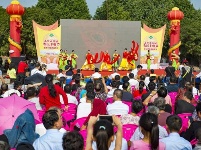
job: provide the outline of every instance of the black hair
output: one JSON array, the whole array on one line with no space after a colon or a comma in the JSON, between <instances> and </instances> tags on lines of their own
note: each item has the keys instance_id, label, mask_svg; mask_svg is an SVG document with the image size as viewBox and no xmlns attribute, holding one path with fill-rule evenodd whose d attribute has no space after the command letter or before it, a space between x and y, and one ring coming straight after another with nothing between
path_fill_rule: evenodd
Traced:
<instances>
[{"instance_id":1,"label":"black hair","mask_svg":"<svg viewBox=\"0 0 201 150\"><path fill-rule=\"evenodd\" d=\"M7 91L8 89L8 84L3 83L1 86L1 90L3 91Z\"/></svg>"},{"instance_id":2,"label":"black hair","mask_svg":"<svg viewBox=\"0 0 201 150\"><path fill-rule=\"evenodd\" d=\"M120 79L120 75L115 75L115 76L114 80L119 81Z\"/></svg>"},{"instance_id":3,"label":"black hair","mask_svg":"<svg viewBox=\"0 0 201 150\"><path fill-rule=\"evenodd\" d=\"M35 65L35 67L40 67L41 66L39 62L38 61Z\"/></svg>"},{"instance_id":4,"label":"black hair","mask_svg":"<svg viewBox=\"0 0 201 150\"><path fill-rule=\"evenodd\" d=\"M51 97L55 98L57 94L53 83L53 76L51 74L47 74L45 78L45 80L47 84L49 93Z\"/></svg>"},{"instance_id":5,"label":"black hair","mask_svg":"<svg viewBox=\"0 0 201 150\"><path fill-rule=\"evenodd\" d=\"M78 89L79 85L77 84L73 84L71 87L72 92L73 91L76 91Z\"/></svg>"},{"instance_id":6,"label":"black hair","mask_svg":"<svg viewBox=\"0 0 201 150\"><path fill-rule=\"evenodd\" d=\"M12 62L9 66L9 70L14 69L15 69L15 64L13 63Z\"/></svg>"},{"instance_id":7,"label":"black hair","mask_svg":"<svg viewBox=\"0 0 201 150\"><path fill-rule=\"evenodd\" d=\"M122 99L123 95L123 91L120 89L115 89L113 95L116 95L118 99Z\"/></svg>"},{"instance_id":8,"label":"black hair","mask_svg":"<svg viewBox=\"0 0 201 150\"><path fill-rule=\"evenodd\" d=\"M66 83L66 78L64 77L60 77L59 80L60 83L63 90L63 87Z\"/></svg>"},{"instance_id":9,"label":"black hair","mask_svg":"<svg viewBox=\"0 0 201 150\"><path fill-rule=\"evenodd\" d=\"M143 91L145 85L144 81L140 81L139 84L139 93L141 94Z\"/></svg>"},{"instance_id":10,"label":"black hair","mask_svg":"<svg viewBox=\"0 0 201 150\"><path fill-rule=\"evenodd\" d=\"M82 71L79 69L77 69L77 73L80 73Z\"/></svg>"},{"instance_id":11,"label":"black hair","mask_svg":"<svg viewBox=\"0 0 201 150\"><path fill-rule=\"evenodd\" d=\"M201 140L201 127L200 127L196 130L195 135L196 139L199 141L200 144Z\"/></svg>"},{"instance_id":12,"label":"black hair","mask_svg":"<svg viewBox=\"0 0 201 150\"><path fill-rule=\"evenodd\" d=\"M102 85L101 83L97 82L95 85L95 90L96 92L100 92L101 91L103 86Z\"/></svg>"},{"instance_id":13,"label":"black hair","mask_svg":"<svg viewBox=\"0 0 201 150\"><path fill-rule=\"evenodd\" d=\"M62 73L63 70L61 69L59 69L59 73Z\"/></svg>"},{"instance_id":14,"label":"black hair","mask_svg":"<svg viewBox=\"0 0 201 150\"><path fill-rule=\"evenodd\" d=\"M74 52L74 50L71 51Z\"/></svg>"},{"instance_id":15,"label":"black hair","mask_svg":"<svg viewBox=\"0 0 201 150\"><path fill-rule=\"evenodd\" d=\"M86 95L87 100L89 100L93 101L95 97L95 92L87 92Z\"/></svg>"},{"instance_id":16,"label":"black hair","mask_svg":"<svg viewBox=\"0 0 201 150\"><path fill-rule=\"evenodd\" d=\"M69 131L71 132L66 132L68 133L64 134L63 139L62 146L64 150L83 150L84 146L84 140L82 136L79 132L75 131Z\"/></svg>"},{"instance_id":17,"label":"black hair","mask_svg":"<svg viewBox=\"0 0 201 150\"><path fill-rule=\"evenodd\" d=\"M196 111L197 113L200 112L201 114L201 103L198 103L196 107Z\"/></svg>"},{"instance_id":18,"label":"black hair","mask_svg":"<svg viewBox=\"0 0 201 150\"><path fill-rule=\"evenodd\" d=\"M140 112L143 108L143 105L141 100L134 100L132 103L132 112L136 114Z\"/></svg>"},{"instance_id":19,"label":"black hair","mask_svg":"<svg viewBox=\"0 0 201 150\"><path fill-rule=\"evenodd\" d=\"M176 83L177 82L177 78L175 76L171 76L170 79L171 84L172 83Z\"/></svg>"},{"instance_id":20,"label":"black hair","mask_svg":"<svg viewBox=\"0 0 201 150\"><path fill-rule=\"evenodd\" d=\"M145 79L145 75L141 75L140 77L141 78L139 79L144 81Z\"/></svg>"},{"instance_id":21,"label":"black hair","mask_svg":"<svg viewBox=\"0 0 201 150\"><path fill-rule=\"evenodd\" d=\"M96 72L99 72L99 69L97 68L96 67L94 71Z\"/></svg>"},{"instance_id":22,"label":"black hair","mask_svg":"<svg viewBox=\"0 0 201 150\"><path fill-rule=\"evenodd\" d=\"M93 92L94 90L94 86L93 82L87 82L87 83L85 87L86 91L89 92Z\"/></svg>"},{"instance_id":23,"label":"black hair","mask_svg":"<svg viewBox=\"0 0 201 150\"><path fill-rule=\"evenodd\" d=\"M50 129L53 128L55 123L59 120L58 111L59 110L49 110L43 115L42 119L42 123L43 121L44 126L46 129Z\"/></svg>"},{"instance_id":24,"label":"black hair","mask_svg":"<svg viewBox=\"0 0 201 150\"><path fill-rule=\"evenodd\" d=\"M71 85L67 84L66 86L65 84L64 91L69 94L70 94L72 90Z\"/></svg>"},{"instance_id":25,"label":"black hair","mask_svg":"<svg viewBox=\"0 0 201 150\"><path fill-rule=\"evenodd\" d=\"M149 77L150 82L154 82L152 81L156 80L156 76L150 76L150 79Z\"/></svg>"},{"instance_id":26,"label":"black hair","mask_svg":"<svg viewBox=\"0 0 201 150\"><path fill-rule=\"evenodd\" d=\"M129 81L129 77L127 76L123 76L122 79L123 84L124 82L128 82Z\"/></svg>"},{"instance_id":27,"label":"black hair","mask_svg":"<svg viewBox=\"0 0 201 150\"><path fill-rule=\"evenodd\" d=\"M112 123L107 120L103 120L105 119L101 120L100 120L95 123L93 132L93 136L96 140L97 148L97 150L108 150L109 145L108 144L109 139L114 135L114 131L113 128Z\"/></svg>"},{"instance_id":28,"label":"black hair","mask_svg":"<svg viewBox=\"0 0 201 150\"><path fill-rule=\"evenodd\" d=\"M137 65L137 68L143 68L142 65Z\"/></svg>"},{"instance_id":29,"label":"black hair","mask_svg":"<svg viewBox=\"0 0 201 150\"><path fill-rule=\"evenodd\" d=\"M123 89L126 90L127 90L130 84L128 83L130 82L124 82L122 86Z\"/></svg>"},{"instance_id":30,"label":"black hair","mask_svg":"<svg viewBox=\"0 0 201 150\"><path fill-rule=\"evenodd\" d=\"M171 115L167 117L166 122L167 125L169 130L170 130L170 132L174 131L179 132L182 126L182 121L180 117L176 115Z\"/></svg>"},{"instance_id":31,"label":"black hair","mask_svg":"<svg viewBox=\"0 0 201 150\"><path fill-rule=\"evenodd\" d=\"M144 113L141 117L139 121L139 125L142 129L142 134L144 129L145 132L149 132L150 134L150 140L149 138L150 142L151 150L157 150L159 145L159 132L158 121L157 116L151 113Z\"/></svg>"},{"instance_id":32,"label":"black hair","mask_svg":"<svg viewBox=\"0 0 201 150\"><path fill-rule=\"evenodd\" d=\"M149 82L148 86L149 90L149 91L153 91L155 89L156 85L154 82Z\"/></svg>"},{"instance_id":33,"label":"black hair","mask_svg":"<svg viewBox=\"0 0 201 150\"><path fill-rule=\"evenodd\" d=\"M111 83L111 85L113 88L117 87L117 81L113 80Z\"/></svg>"},{"instance_id":34,"label":"black hair","mask_svg":"<svg viewBox=\"0 0 201 150\"><path fill-rule=\"evenodd\" d=\"M172 61L169 61L169 66L172 66Z\"/></svg>"},{"instance_id":35,"label":"black hair","mask_svg":"<svg viewBox=\"0 0 201 150\"><path fill-rule=\"evenodd\" d=\"M158 91L157 90L158 97L162 97L165 98L166 97L168 93L166 88L164 87L160 87Z\"/></svg>"},{"instance_id":36,"label":"black hair","mask_svg":"<svg viewBox=\"0 0 201 150\"><path fill-rule=\"evenodd\" d=\"M129 78L132 78L130 79L134 78L134 74L133 73L129 73Z\"/></svg>"},{"instance_id":37,"label":"black hair","mask_svg":"<svg viewBox=\"0 0 201 150\"><path fill-rule=\"evenodd\" d=\"M32 97L36 95L36 91L35 87L29 87L26 92L26 96L29 98L30 97Z\"/></svg>"},{"instance_id":38,"label":"black hair","mask_svg":"<svg viewBox=\"0 0 201 150\"><path fill-rule=\"evenodd\" d=\"M67 60L67 65L70 65L71 63L71 61L69 60Z\"/></svg>"},{"instance_id":39,"label":"black hair","mask_svg":"<svg viewBox=\"0 0 201 150\"><path fill-rule=\"evenodd\" d=\"M10 147L8 143L4 141L1 141L0 139L0 150L10 150Z\"/></svg>"},{"instance_id":40,"label":"black hair","mask_svg":"<svg viewBox=\"0 0 201 150\"><path fill-rule=\"evenodd\" d=\"M16 89L23 84L21 83L23 82L18 81L15 81L14 84L14 89L18 90Z\"/></svg>"},{"instance_id":41,"label":"black hair","mask_svg":"<svg viewBox=\"0 0 201 150\"><path fill-rule=\"evenodd\" d=\"M16 150L34 150L34 146L33 148L32 144L25 142L18 144L16 148Z\"/></svg>"},{"instance_id":42,"label":"black hair","mask_svg":"<svg viewBox=\"0 0 201 150\"><path fill-rule=\"evenodd\" d=\"M154 69L152 69L150 70L151 74L154 74Z\"/></svg>"},{"instance_id":43,"label":"black hair","mask_svg":"<svg viewBox=\"0 0 201 150\"><path fill-rule=\"evenodd\" d=\"M190 100L194 99L193 98L193 96L192 92L186 91L184 94L184 96Z\"/></svg>"}]
</instances>

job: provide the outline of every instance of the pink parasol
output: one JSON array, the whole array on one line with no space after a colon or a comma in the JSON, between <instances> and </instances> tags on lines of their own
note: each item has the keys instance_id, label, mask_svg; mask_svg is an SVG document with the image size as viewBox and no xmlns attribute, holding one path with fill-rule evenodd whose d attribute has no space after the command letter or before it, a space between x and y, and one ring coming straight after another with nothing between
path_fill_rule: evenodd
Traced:
<instances>
[{"instance_id":1,"label":"pink parasol","mask_svg":"<svg viewBox=\"0 0 201 150\"><path fill-rule=\"evenodd\" d=\"M39 119L35 105L35 103L29 102L29 101L22 98L14 94L12 96L0 99L0 134L3 134L3 130L7 129L11 129L13 126L15 121L20 114L25 113L23 112L27 109L31 110L34 116L35 120L39 120Z\"/></svg>"}]
</instances>

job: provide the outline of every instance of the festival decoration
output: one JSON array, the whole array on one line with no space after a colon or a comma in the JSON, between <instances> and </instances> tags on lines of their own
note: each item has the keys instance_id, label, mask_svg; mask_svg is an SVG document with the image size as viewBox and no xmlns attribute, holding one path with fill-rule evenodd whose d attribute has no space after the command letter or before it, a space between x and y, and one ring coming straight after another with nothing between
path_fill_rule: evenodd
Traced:
<instances>
[{"instance_id":1,"label":"festival decoration","mask_svg":"<svg viewBox=\"0 0 201 150\"><path fill-rule=\"evenodd\" d=\"M178 63L179 57L178 58L179 54L179 48L181 44L180 37L180 22L184 17L184 16L183 12L178 9L180 8L175 7L171 9L173 10L169 12L167 16L168 20L170 20L170 27L169 31L170 39L170 47L168 51L168 55L170 60L175 62Z\"/></svg>"},{"instance_id":2,"label":"festival decoration","mask_svg":"<svg viewBox=\"0 0 201 150\"><path fill-rule=\"evenodd\" d=\"M13 0L10 5L6 8L6 12L10 15L10 35L8 39L8 40L10 44L10 50L12 50L15 52L11 53L10 52L10 57L20 57L20 53L22 50L22 48L20 44L21 42L21 38L20 38L22 27L23 27L22 22L22 17L20 17L24 14L25 10L23 6L21 5L20 4L18 0Z\"/></svg>"}]
</instances>

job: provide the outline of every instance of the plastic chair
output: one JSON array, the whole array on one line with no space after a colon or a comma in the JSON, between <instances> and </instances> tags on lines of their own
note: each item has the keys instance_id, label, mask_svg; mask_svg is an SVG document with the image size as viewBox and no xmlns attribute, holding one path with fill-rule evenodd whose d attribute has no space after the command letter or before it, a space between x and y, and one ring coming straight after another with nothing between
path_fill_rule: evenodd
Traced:
<instances>
[{"instance_id":1,"label":"plastic chair","mask_svg":"<svg viewBox=\"0 0 201 150\"><path fill-rule=\"evenodd\" d=\"M131 113L132 107L132 102L122 101L123 103L129 106L129 112L127 113Z\"/></svg>"},{"instance_id":2,"label":"plastic chair","mask_svg":"<svg viewBox=\"0 0 201 150\"><path fill-rule=\"evenodd\" d=\"M67 123L69 121L73 120L75 117L76 116L68 112L64 112L62 113L63 123L63 128L68 131L70 130L70 128Z\"/></svg>"},{"instance_id":3,"label":"plastic chair","mask_svg":"<svg viewBox=\"0 0 201 150\"><path fill-rule=\"evenodd\" d=\"M113 102L113 98L111 96L110 98L108 98L104 101L108 104L114 103Z\"/></svg>"},{"instance_id":4,"label":"plastic chair","mask_svg":"<svg viewBox=\"0 0 201 150\"><path fill-rule=\"evenodd\" d=\"M37 110L38 116L39 116L39 120L35 122L37 123L35 124L39 124L42 123L42 118L45 113L45 111L43 110Z\"/></svg>"},{"instance_id":5,"label":"plastic chair","mask_svg":"<svg viewBox=\"0 0 201 150\"><path fill-rule=\"evenodd\" d=\"M134 133L138 126L133 124L126 124L122 126L123 134L123 138L127 140L125 141L129 141Z\"/></svg>"},{"instance_id":6,"label":"plastic chair","mask_svg":"<svg viewBox=\"0 0 201 150\"><path fill-rule=\"evenodd\" d=\"M175 107L176 97L178 93L176 92L171 92L167 94L170 96L172 105L172 112L174 115Z\"/></svg>"},{"instance_id":7,"label":"plastic chair","mask_svg":"<svg viewBox=\"0 0 201 150\"><path fill-rule=\"evenodd\" d=\"M191 141L190 142L192 146L196 145L198 141L196 138Z\"/></svg>"},{"instance_id":8,"label":"plastic chair","mask_svg":"<svg viewBox=\"0 0 201 150\"><path fill-rule=\"evenodd\" d=\"M75 121L70 123L70 131L73 131L75 126L79 128L81 128L83 125L87 117L84 117L80 118L76 120Z\"/></svg>"},{"instance_id":9,"label":"plastic chair","mask_svg":"<svg viewBox=\"0 0 201 150\"><path fill-rule=\"evenodd\" d=\"M199 95L195 95L194 98L197 103L199 100Z\"/></svg>"},{"instance_id":10,"label":"plastic chair","mask_svg":"<svg viewBox=\"0 0 201 150\"><path fill-rule=\"evenodd\" d=\"M78 132L82 135L82 136L84 140L84 150L86 146L87 133L87 130L82 130Z\"/></svg>"},{"instance_id":11,"label":"plastic chair","mask_svg":"<svg viewBox=\"0 0 201 150\"><path fill-rule=\"evenodd\" d=\"M188 125L189 117L193 115L190 113L181 113L183 114L178 114L178 115L182 120L182 127L180 131L180 133L184 132L188 129Z\"/></svg>"},{"instance_id":12,"label":"plastic chair","mask_svg":"<svg viewBox=\"0 0 201 150\"><path fill-rule=\"evenodd\" d=\"M130 87L132 94L135 89L135 86L132 86Z\"/></svg>"}]
</instances>

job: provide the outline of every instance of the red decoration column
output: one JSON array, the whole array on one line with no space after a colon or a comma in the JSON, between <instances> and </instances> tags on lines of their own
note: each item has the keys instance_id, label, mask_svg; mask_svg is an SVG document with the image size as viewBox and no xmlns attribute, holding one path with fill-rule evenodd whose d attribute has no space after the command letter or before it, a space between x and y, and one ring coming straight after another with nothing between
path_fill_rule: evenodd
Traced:
<instances>
[{"instance_id":1,"label":"red decoration column","mask_svg":"<svg viewBox=\"0 0 201 150\"><path fill-rule=\"evenodd\" d=\"M179 48L181 44L180 37L180 22L184 17L184 16L183 12L178 9L180 8L175 7L171 9L173 10L169 12L167 16L170 21L170 28L169 32L170 36L170 47L168 51L168 55L170 60L172 61L171 55L174 50L175 52L175 53L178 57L179 55ZM178 58L176 61L178 62Z\"/></svg>"},{"instance_id":2,"label":"red decoration column","mask_svg":"<svg viewBox=\"0 0 201 150\"><path fill-rule=\"evenodd\" d=\"M10 44L10 57L20 57L20 54L22 50L22 48L20 44L21 42L21 38L20 38L22 26L22 20L21 16L24 14L25 10L23 6L21 6L18 0L13 0L10 5L6 8L6 12L10 15L10 35L8 39L8 40Z\"/></svg>"}]
</instances>

